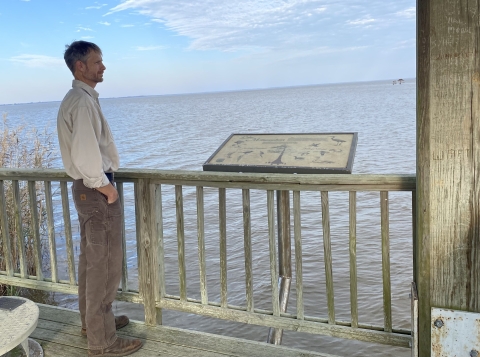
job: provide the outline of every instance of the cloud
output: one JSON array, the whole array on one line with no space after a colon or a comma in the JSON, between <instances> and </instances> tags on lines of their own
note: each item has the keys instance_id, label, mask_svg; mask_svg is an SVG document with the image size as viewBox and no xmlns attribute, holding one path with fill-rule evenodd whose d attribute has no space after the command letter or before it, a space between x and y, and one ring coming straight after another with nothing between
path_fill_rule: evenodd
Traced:
<instances>
[{"instance_id":1,"label":"cloud","mask_svg":"<svg viewBox=\"0 0 480 357\"><path fill-rule=\"evenodd\" d=\"M412 19L416 18L416 7L411 7L404 10L397 12L396 15L407 18Z\"/></svg>"},{"instance_id":2,"label":"cloud","mask_svg":"<svg viewBox=\"0 0 480 357\"><path fill-rule=\"evenodd\" d=\"M363 18L365 19L360 19L348 21L347 23L350 25L363 25L370 24L376 21L375 19L369 18Z\"/></svg>"},{"instance_id":3,"label":"cloud","mask_svg":"<svg viewBox=\"0 0 480 357\"><path fill-rule=\"evenodd\" d=\"M90 28L78 26L77 29L76 33L77 32L86 31L94 31Z\"/></svg>"},{"instance_id":4,"label":"cloud","mask_svg":"<svg viewBox=\"0 0 480 357\"><path fill-rule=\"evenodd\" d=\"M292 51L286 50L275 51L273 56L269 53L255 54L249 58L256 59L264 59L271 63L284 62L290 62L296 64L299 59L314 58L318 58L330 54L350 52L356 52L364 50L370 47L368 46L361 46L339 47L318 46L320 47L311 48L303 50L296 51Z\"/></svg>"},{"instance_id":5,"label":"cloud","mask_svg":"<svg viewBox=\"0 0 480 357\"><path fill-rule=\"evenodd\" d=\"M167 0L163 1L151 0L134 1L128 0L111 9L106 15L127 10L137 10L140 14L150 17L152 22L156 22L181 35L186 36L192 39L190 49L219 49L223 51L230 51L260 47L270 42L269 38L275 37L275 42L280 41L284 34L293 29L298 32L302 25L314 21L328 11L328 6L320 4L319 0L257 0L247 0L240 2L227 2L219 0L208 0L204 1L196 0Z\"/></svg>"},{"instance_id":6,"label":"cloud","mask_svg":"<svg viewBox=\"0 0 480 357\"><path fill-rule=\"evenodd\" d=\"M397 50L411 48L415 48L416 44L416 39L414 38L410 39L397 42L390 50Z\"/></svg>"},{"instance_id":7,"label":"cloud","mask_svg":"<svg viewBox=\"0 0 480 357\"><path fill-rule=\"evenodd\" d=\"M104 21L106 22L97 22L102 25L109 26L111 25L111 23Z\"/></svg>"},{"instance_id":8,"label":"cloud","mask_svg":"<svg viewBox=\"0 0 480 357\"><path fill-rule=\"evenodd\" d=\"M87 10L96 9L100 9L105 6L107 6L107 4L100 4L96 2L95 3L96 5L86 7L85 9Z\"/></svg>"},{"instance_id":9,"label":"cloud","mask_svg":"<svg viewBox=\"0 0 480 357\"><path fill-rule=\"evenodd\" d=\"M27 67L45 67L49 68L54 67L65 66L64 60L61 58L47 56L43 55L23 54L24 55L15 56L10 58L10 62L18 63L26 66Z\"/></svg>"},{"instance_id":10,"label":"cloud","mask_svg":"<svg viewBox=\"0 0 480 357\"><path fill-rule=\"evenodd\" d=\"M237 51L251 53L288 47L306 49L320 45L330 47L340 47L344 48L367 45L364 29L370 27L369 31L377 31L377 41L389 42L387 29L400 29L406 18L400 19L396 14L411 8L414 4L414 0L361 0L344 2L335 0L249 0L235 1L213 0L123 0L120 4L110 9L104 16L125 11L134 11L178 35L184 36L190 39L188 50L218 50L226 52L233 52Z\"/></svg>"},{"instance_id":11,"label":"cloud","mask_svg":"<svg viewBox=\"0 0 480 357\"><path fill-rule=\"evenodd\" d=\"M135 49L138 51L146 51L159 50L167 48L164 46L137 46Z\"/></svg>"},{"instance_id":12,"label":"cloud","mask_svg":"<svg viewBox=\"0 0 480 357\"><path fill-rule=\"evenodd\" d=\"M130 24L123 24L125 25L121 25L121 27L126 28L134 27L134 25Z\"/></svg>"}]
</instances>

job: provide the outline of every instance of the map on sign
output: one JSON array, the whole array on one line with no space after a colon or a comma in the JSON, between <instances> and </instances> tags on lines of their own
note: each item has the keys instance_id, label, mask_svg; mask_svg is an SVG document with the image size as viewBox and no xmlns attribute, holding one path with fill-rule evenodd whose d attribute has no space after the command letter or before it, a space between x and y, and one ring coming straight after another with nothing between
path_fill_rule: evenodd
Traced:
<instances>
[{"instance_id":1,"label":"map on sign","mask_svg":"<svg viewBox=\"0 0 480 357\"><path fill-rule=\"evenodd\" d=\"M295 173L352 173L353 160L357 142L357 133L321 133L319 134L232 134L216 151L202 167L206 171L255 172L280 173L284 172Z\"/></svg>"}]
</instances>

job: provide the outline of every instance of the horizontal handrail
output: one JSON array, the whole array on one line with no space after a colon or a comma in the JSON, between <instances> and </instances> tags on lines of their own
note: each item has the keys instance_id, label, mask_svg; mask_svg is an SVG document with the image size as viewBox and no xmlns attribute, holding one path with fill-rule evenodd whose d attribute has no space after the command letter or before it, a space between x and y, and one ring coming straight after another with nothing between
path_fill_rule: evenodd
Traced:
<instances>
[{"instance_id":1,"label":"horizontal handrail","mask_svg":"<svg viewBox=\"0 0 480 357\"><path fill-rule=\"evenodd\" d=\"M412 191L416 189L416 175L412 174L307 174L276 174L215 172L197 171L186 171L143 169L121 169L115 173L115 180L130 182L140 179L147 179L160 182L173 184L183 182L193 183L200 185L207 182L211 185L217 184L238 183L265 185L265 184L298 186L299 190L309 190L301 186L316 186L318 190L322 190L321 186L326 185L331 187L335 190L350 190L350 186L359 188L364 187L370 188L376 191L384 190L395 191ZM20 169L0 168L0 180L71 181L71 179L64 170L56 169Z\"/></svg>"}]
</instances>

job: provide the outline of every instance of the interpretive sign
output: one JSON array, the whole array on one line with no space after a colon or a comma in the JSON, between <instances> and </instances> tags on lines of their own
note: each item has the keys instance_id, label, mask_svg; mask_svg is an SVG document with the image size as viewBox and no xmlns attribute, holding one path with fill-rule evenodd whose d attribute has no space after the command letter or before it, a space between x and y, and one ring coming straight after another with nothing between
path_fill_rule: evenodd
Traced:
<instances>
[{"instance_id":1,"label":"interpretive sign","mask_svg":"<svg viewBox=\"0 0 480 357\"><path fill-rule=\"evenodd\" d=\"M274 173L351 173L357 141L357 133L306 133L302 134L232 134L214 153L203 165L204 171L251 172Z\"/></svg>"}]
</instances>

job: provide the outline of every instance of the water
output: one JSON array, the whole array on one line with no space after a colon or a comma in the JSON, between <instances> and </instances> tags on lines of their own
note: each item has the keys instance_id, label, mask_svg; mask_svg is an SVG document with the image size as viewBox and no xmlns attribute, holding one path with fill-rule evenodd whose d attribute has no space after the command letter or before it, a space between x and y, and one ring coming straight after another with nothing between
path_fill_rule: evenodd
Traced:
<instances>
[{"instance_id":1,"label":"water","mask_svg":"<svg viewBox=\"0 0 480 357\"><path fill-rule=\"evenodd\" d=\"M407 80L401 85L392 85L392 81L382 81L230 92L160 96L101 99L102 108L109 121L121 155L121 167L187 170L202 170L202 165L231 133L293 133L358 132L358 141L352 173L387 174L410 174L415 172L415 80ZM364 324L383 325L381 275L379 193L358 193L357 239L359 320ZM412 280L411 193L390 193L392 295L394 328L410 328L409 288ZM304 299L306 314L327 317L322 243L318 239L318 228L321 224L319 193L302 194L302 235L304 258ZM330 197L333 267L335 290L336 318L349 322L348 237L348 193L333 193ZM283 341L284 345L340 355L361 356L410 356L410 350L285 331ZM237 233L241 215L240 195L231 193L227 200L228 217L234 217L227 227L228 253L229 304L244 305L243 233ZM252 224L254 268L255 307L268 309L269 293L268 253L264 250L265 222L265 197L258 192L252 191ZM163 321L166 325L265 341L268 332L267 328L222 321L164 310ZM218 218L215 203L217 192L206 190L207 274L210 300L219 301L218 252ZM56 115L60 102L0 106L0 112L7 113L10 123L22 122L29 126L56 128ZM189 296L199 298L197 266L194 190L184 189L185 203L187 271ZM168 211L165 215L166 286L168 294L178 294L174 214ZM126 185L126 213L128 262L130 270L131 287L135 287L136 260L132 214L133 198ZM118 304L116 313L127 313L134 319L143 320L142 307ZM164 207L174 207L173 189L165 188ZM60 305L76 308L75 297L61 296ZM294 301L287 310L295 313ZM59 158L54 166L62 167ZM78 238L78 232L74 232L74 239ZM57 229L62 229L60 220Z\"/></svg>"}]
</instances>

